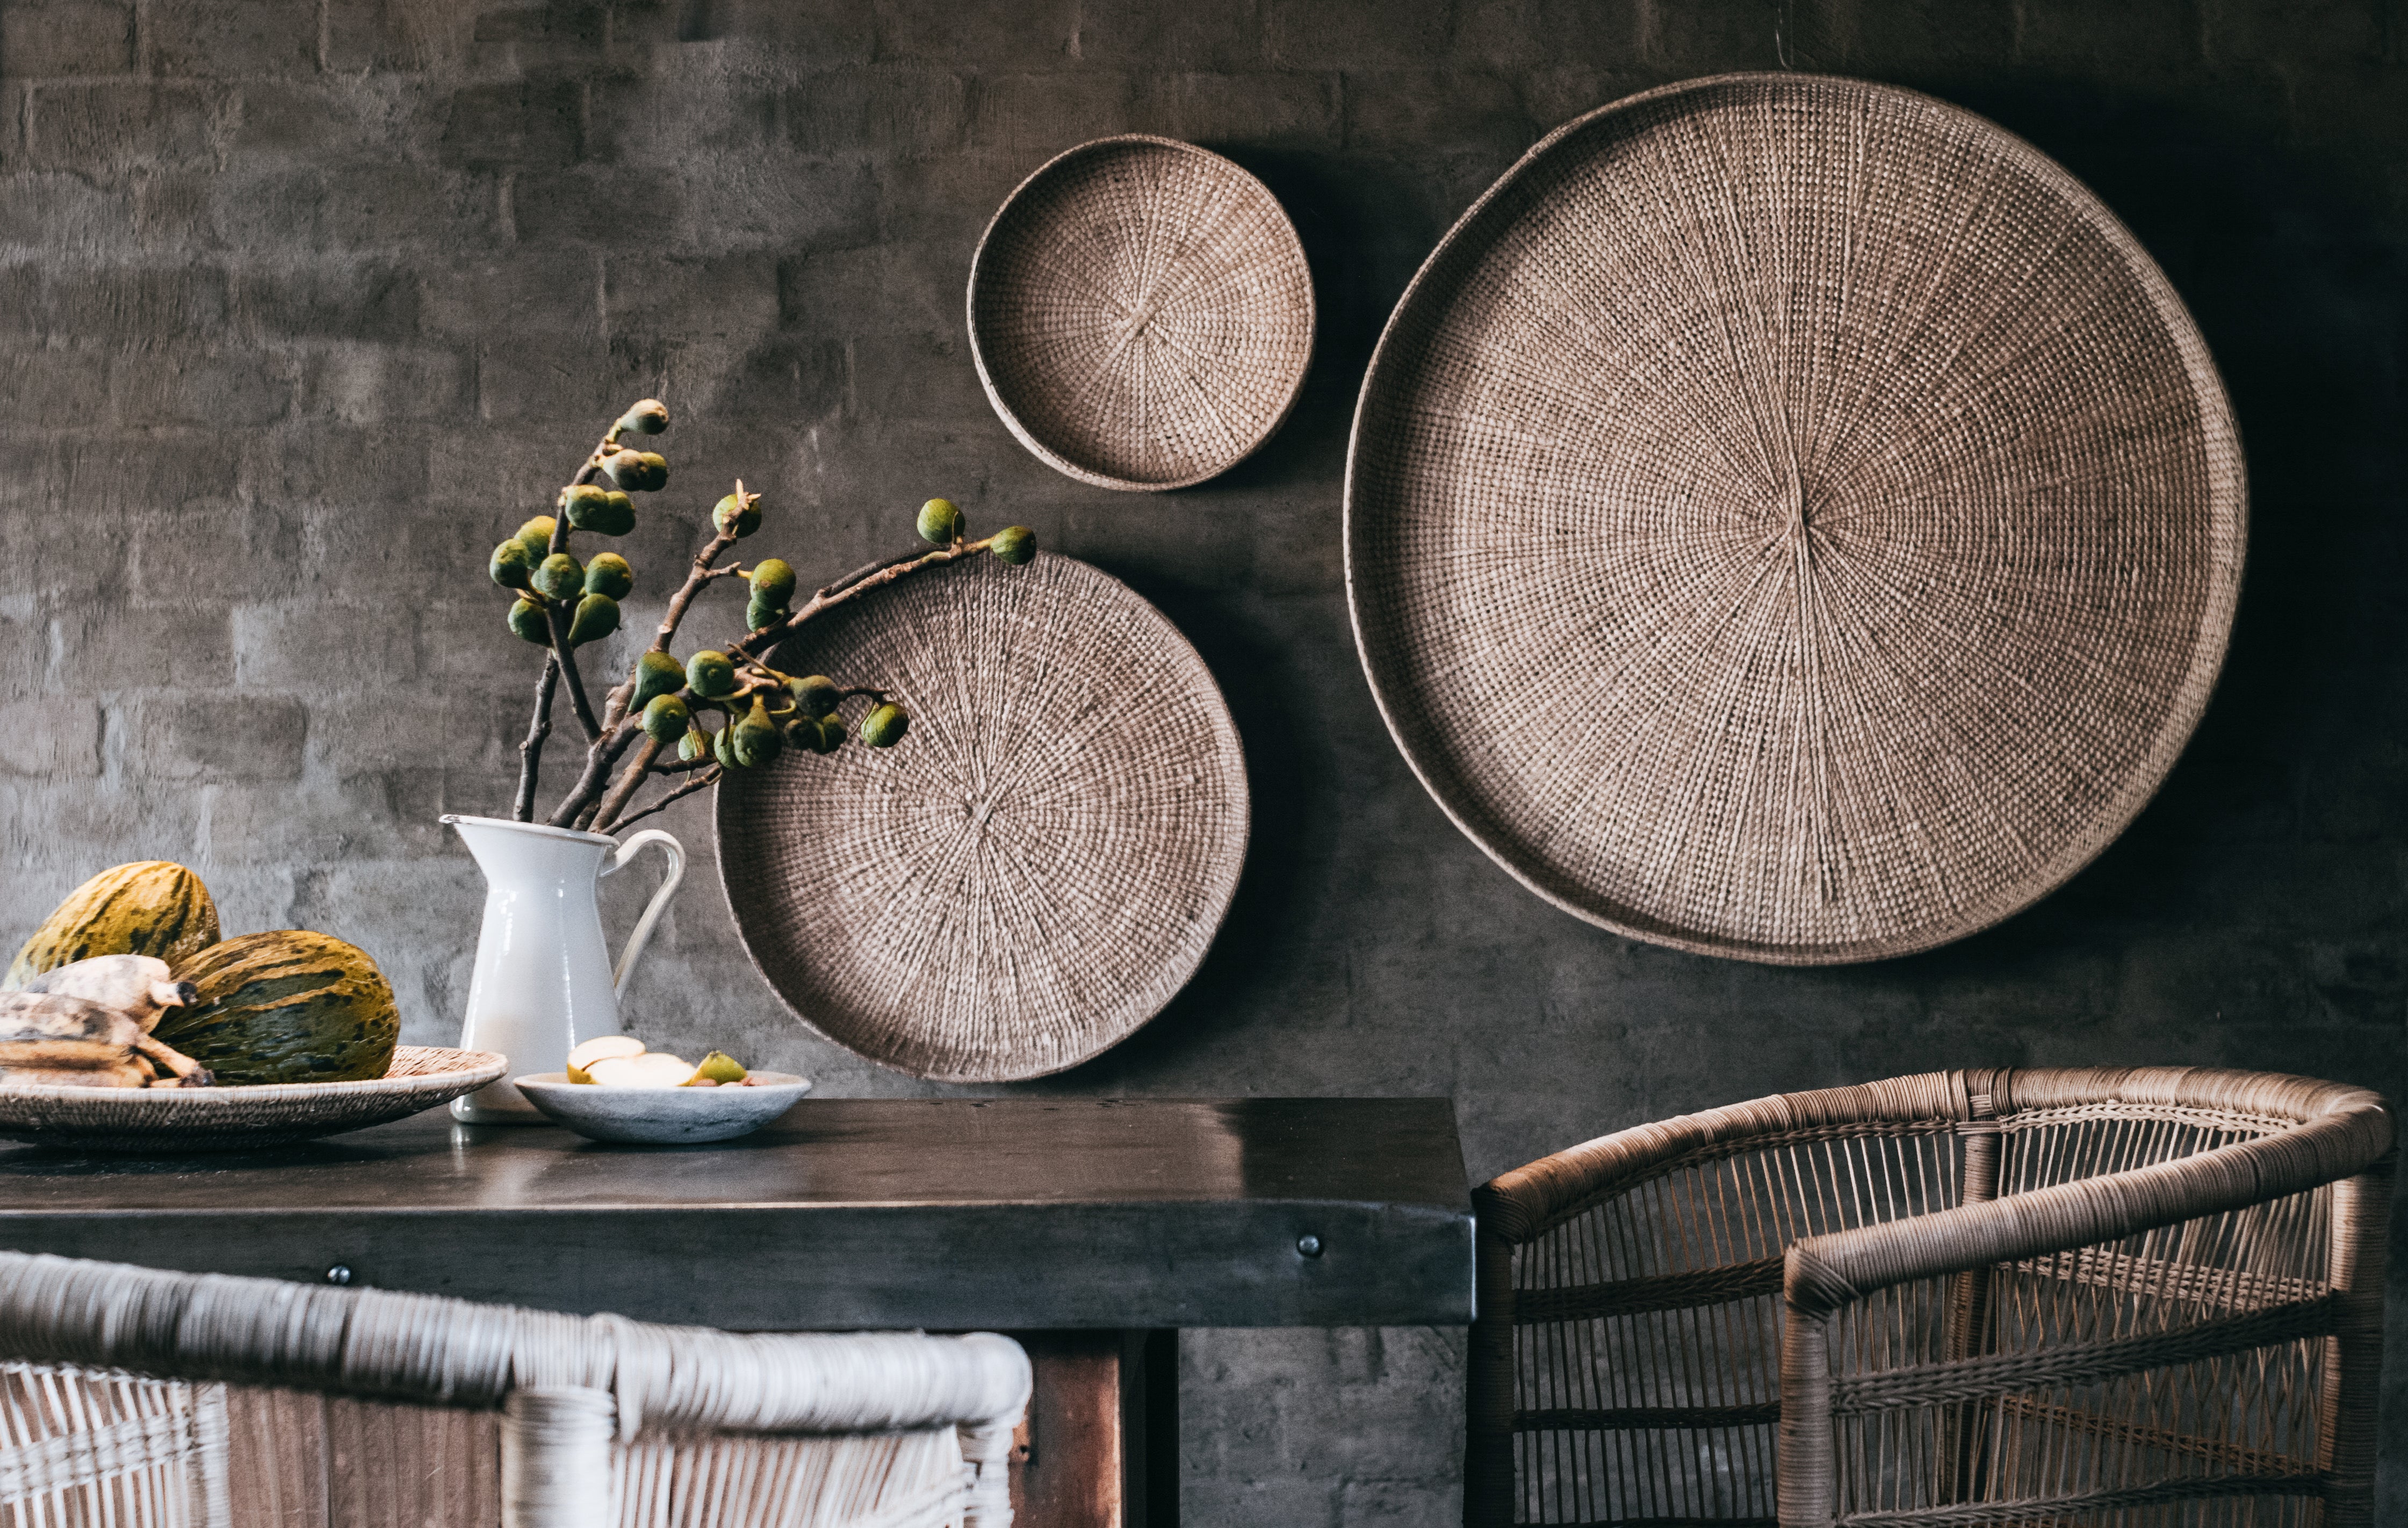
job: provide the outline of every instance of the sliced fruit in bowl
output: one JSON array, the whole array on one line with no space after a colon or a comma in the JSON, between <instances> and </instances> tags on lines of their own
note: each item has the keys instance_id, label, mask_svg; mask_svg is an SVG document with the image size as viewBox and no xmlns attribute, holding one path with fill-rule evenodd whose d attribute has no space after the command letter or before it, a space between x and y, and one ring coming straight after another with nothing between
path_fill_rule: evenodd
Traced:
<instances>
[{"instance_id":1,"label":"sliced fruit in bowl","mask_svg":"<svg viewBox=\"0 0 2408 1528\"><path fill-rule=\"evenodd\" d=\"M584 1042L570 1052L564 1072L527 1075L513 1080L523 1095L547 1117L591 1139L622 1143L690 1144L729 1139L756 1130L784 1113L811 1088L809 1079L788 1074L749 1070L723 1051L712 1050L697 1064L671 1053L652 1051L630 1036L609 1036Z\"/></svg>"},{"instance_id":2,"label":"sliced fruit in bowl","mask_svg":"<svg viewBox=\"0 0 2408 1528\"><path fill-rule=\"evenodd\" d=\"M567 1056L564 1077L570 1084L644 1088L709 1087L752 1085L749 1070L723 1051L710 1050L700 1064L691 1064L671 1053L651 1051L632 1036L615 1035L588 1040L576 1048Z\"/></svg>"}]
</instances>

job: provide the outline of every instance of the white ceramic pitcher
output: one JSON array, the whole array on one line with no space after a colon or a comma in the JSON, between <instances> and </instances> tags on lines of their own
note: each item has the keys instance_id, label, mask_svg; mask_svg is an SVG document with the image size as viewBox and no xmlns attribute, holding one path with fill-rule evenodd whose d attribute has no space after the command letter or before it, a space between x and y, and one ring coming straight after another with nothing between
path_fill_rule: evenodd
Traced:
<instances>
[{"instance_id":1,"label":"white ceramic pitcher","mask_svg":"<svg viewBox=\"0 0 2408 1528\"><path fill-rule=\"evenodd\" d=\"M683 876L685 853L675 836L654 828L637 833L621 844L608 835L505 820L447 815L440 820L457 829L486 878L488 890L461 1046L501 1052L511 1062L504 1078L452 1104L454 1118L475 1123L545 1123L508 1078L563 1069L569 1050L589 1038L620 1033L618 1005L655 924ZM596 897L597 880L617 871L646 846L656 844L669 856L668 872L638 922L613 972L604 940Z\"/></svg>"}]
</instances>

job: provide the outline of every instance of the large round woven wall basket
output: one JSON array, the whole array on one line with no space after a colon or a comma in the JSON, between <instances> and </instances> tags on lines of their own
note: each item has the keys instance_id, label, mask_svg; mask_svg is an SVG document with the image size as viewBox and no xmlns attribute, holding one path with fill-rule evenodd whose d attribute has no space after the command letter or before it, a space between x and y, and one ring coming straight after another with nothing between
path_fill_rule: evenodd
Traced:
<instances>
[{"instance_id":1,"label":"large round woven wall basket","mask_svg":"<svg viewBox=\"0 0 2408 1528\"><path fill-rule=\"evenodd\" d=\"M967 300L973 358L989 400L1012 434L1038 458L1078 480L1116 490L1160 491L1190 486L1222 473L1260 448L1290 412L1311 361L1315 309L1310 272L1296 231L1269 190L1233 162L1191 144L1140 135L1097 139L1058 155L1023 181L996 213L974 255Z\"/></svg>"},{"instance_id":2,"label":"large round woven wall basket","mask_svg":"<svg viewBox=\"0 0 2408 1528\"><path fill-rule=\"evenodd\" d=\"M1240 741L1220 691L1196 650L1158 610L1117 580L1075 559L1043 554L1023 568L980 558L932 570L821 617L780 650L779 667L882 686L904 701L912 718L906 738L889 750L850 746L828 757L796 753L724 779L715 790L720 878L743 941L768 984L812 1028L868 1059L918 1077L958 1082L1010 1081L1060 1071L1102 1052L1148 1021L1185 983L1204 956L1234 893L1249 835L1249 793Z\"/></svg>"},{"instance_id":3,"label":"large round woven wall basket","mask_svg":"<svg viewBox=\"0 0 2408 1528\"><path fill-rule=\"evenodd\" d=\"M1683 950L1786 964L1870 961L1942 945L2012 915L2065 881L2115 837L2154 793L2201 716L2226 650L2243 561L2246 484L2228 401L2200 334L2157 265L2089 192L2052 160L1981 118L1913 92L1833 78L1741 74L1654 90L1577 120L1542 141L1472 207L1427 261L1389 321L1362 389L1349 457L1345 529L1350 601L1364 665L1396 742L1463 832L1541 897L1599 926Z\"/></svg>"}]
</instances>

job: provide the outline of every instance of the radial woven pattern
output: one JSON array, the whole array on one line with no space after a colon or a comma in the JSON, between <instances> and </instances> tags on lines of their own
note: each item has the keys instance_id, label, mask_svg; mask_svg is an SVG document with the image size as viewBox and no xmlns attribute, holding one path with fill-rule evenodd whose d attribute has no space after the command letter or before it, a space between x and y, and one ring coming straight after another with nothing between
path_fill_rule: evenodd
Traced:
<instances>
[{"instance_id":1,"label":"radial woven pattern","mask_svg":"<svg viewBox=\"0 0 2408 1528\"><path fill-rule=\"evenodd\" d=\"M968 317L975 361L991 403L1015 436L1045 463L1080 480L1123 490L1162 490L1190 485L1224 471L1256 450L1287 415L1309 364L1315 321L1312 283L1300 243L1277 201L1258 180L1221 156L1176 140L1134 136L1100 139L1065 152L1038 170L997 210L972 262Z\"/></svg>"},{"instance_id":2,"label":"radial woven pattern","mask_svg":"<svg viewBox=\"0 0 2408 1528\"><path fill-rule=\"evenodd\" d=\"M978 558L930 571L822 618L781 650L779 667L891 689L913 716L907 738L890 750L849 746L832 756L794 755L723 781L716 796L720 872L739 931L766 979L801 1018L834 1040L876 1062L919 1076L956 1081L1003 1081L1056 1072L1101 1052L1142 1025L1182 986L1202 958L1234 893L1248 834L1249 797L1240 742L1225 704L1201 658L1159 612L1115 579L1076 560L1044 554L1022 569Z\"/></svg>"},{"instance_id":3,"label":"radial woven pattern","mask_svg":"<svg viewBox=\"0 0 2408 1528\"><path fill-rule=\"evenodd\" d=\"M2246 491L2231 418L2207 350L2159 270L2091 193L2050 160L1979 118L1916 93L1834 78L1731 75L1638 95L1570 124L1536 148L1469 211L1426 264L1391 319L1363 388L1350 457L1346 525L1350 593L1364 664L1398 744L1457 825L1539 895L1597 924L1690 950L1789 964L1866 960L1932 947L2002 919L2062 882L2115 836L2157 787L2201 713L2225 650L2243 562Z\"/></svg>"}]
</instances>

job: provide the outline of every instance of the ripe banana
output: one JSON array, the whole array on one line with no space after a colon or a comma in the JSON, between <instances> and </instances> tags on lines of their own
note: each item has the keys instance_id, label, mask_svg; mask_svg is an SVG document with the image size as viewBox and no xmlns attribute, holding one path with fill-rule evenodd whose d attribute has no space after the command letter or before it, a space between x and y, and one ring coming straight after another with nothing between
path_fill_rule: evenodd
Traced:
<instances>
[{"instance_id":1,"label":"ripe banana","mask_svg":"<svg viewBox=\"0 0 2408 1528\"><path fill-rule=\"evenodd\" d=\"M55 993L85 999L133 1015L145 1032L153 1030L165 1008L191 1005L196 994L192 983L176 981L166 961L136 954L117 954L90 958L47 971L23 983L22 991Z\"/></svg>"},{"instance_id":2,"label":"ripe banana","mask_svg":"<svg viewBox=\"0 0 2408 1528\"><path fill-rule=\"evenodd\" d=\"M69 1085L113 1087L208 1085L212 1078L198 1064L151 1036L136 1014L86 998L60 992L22 991L0 992L0 1082L58 1084L67 1073ZM165 1070L168 1077L154 1079L150 1064Z\"/></svg>"}]
</instances>

